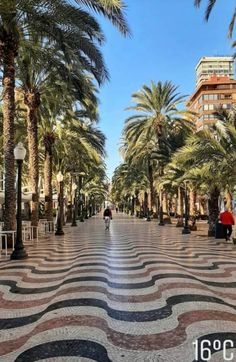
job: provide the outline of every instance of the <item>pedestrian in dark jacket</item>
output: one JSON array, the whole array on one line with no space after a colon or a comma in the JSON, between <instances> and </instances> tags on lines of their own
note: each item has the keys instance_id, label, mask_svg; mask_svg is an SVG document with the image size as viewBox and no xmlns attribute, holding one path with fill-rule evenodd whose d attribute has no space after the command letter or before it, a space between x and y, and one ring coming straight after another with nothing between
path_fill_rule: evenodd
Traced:
<instances>
[{"instance_id":1,"label":"pedestrian in dark jacket","mask_svg":"<svg viewBox=\"0 0 236 362\"><path fill-rule=\"evenodd\" d=\"M109 207L108 207L104 210L103 217L104 221L105 219L105 224L106 230L109 230L110 225L110 221L112 218L112 213Z\"/></svg>"},{"instance_id":2,"label":"pedestrian in dark jacket","mask_svg":"<svg viewBox=\"0 0 236 362\"><path fill-rule=\"evenodd\" d=\"M103 216L105 218L107 216L111 218L112 220L112 212L108 206L104 211Z\"/></svg>"}]
</instances>

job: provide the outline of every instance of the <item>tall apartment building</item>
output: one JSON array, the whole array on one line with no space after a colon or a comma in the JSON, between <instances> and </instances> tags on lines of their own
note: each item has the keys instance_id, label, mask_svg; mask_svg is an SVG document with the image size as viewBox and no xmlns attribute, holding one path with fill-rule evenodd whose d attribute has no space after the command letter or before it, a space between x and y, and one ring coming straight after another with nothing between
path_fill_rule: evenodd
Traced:
<instances>
[{"instance_id":1,"label":"tall apartment building","mask_svg":"<svg viewBox=\"0 0 236 362\"><path fill-rule=\"evenodd\" d=\"M196 67L196 89L187 102L187 108L199 114L197 116L196 125L198 130L211 125L217 121L216 111L221 107L225 109L230 109L235 104L236 106L236 80L234 80L234 62L232 57L202 57Z\"/></svg>"},{"instance_id":2,"label":"tall apartment building","mask_svg":"<svg viewBox=\"0 0 236 362\"><path fill-rule=\"evenodd\" d=\"M229 56L227 57L220 56L222 57L202 57L199 61L195 69L196 71L196 86L197 88L200 84L200 83L207 80L213 76L224 77L226 76L230 78L230 79L234 79L234 58Z\"/></svg>"}]
</instances>

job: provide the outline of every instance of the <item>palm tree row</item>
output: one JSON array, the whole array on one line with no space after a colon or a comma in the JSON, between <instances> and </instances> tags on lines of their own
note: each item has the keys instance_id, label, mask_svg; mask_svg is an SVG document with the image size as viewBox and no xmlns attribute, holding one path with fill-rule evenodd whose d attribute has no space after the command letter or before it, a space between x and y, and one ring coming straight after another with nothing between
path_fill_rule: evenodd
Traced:
<instances>
[{"instance_id":1,"label":"palm tree row","mask_svg":"<svg viewBox=\"0 0 236 362\"><path fill-rule=\"evenodd\" d=\"M194 128L192 120L194 114L184 109L179 109L179 106L184 102L185 97L179 94L177 87L170 82L152 82L150 87L144 85L141 91L133 94L132 98L135 104L127 109L137 111L140 113L131 116L126 120L123 134L121 151L128 168L140 170L144 177L145 181L142 185L149 185L145 190L136 189L136 194L140 191L144 191L144 209L152 209L155 214L161 205L167 213L166 200L166 189L157 186L157 180L161 180L164 174L164 169L176 147L182 144L185 137ZM160 202L164 199L165 203ZM113 179L114 184L116 179Z\"/></svg>"},{"instance_id":2,"label":"palm tree row","mask_svg":"<svg viewBox=\"0 0 236 362\"><path fill-rule=\"evenodd\" d=\"M2 76L3 95L2 99L3 131L3 142L5 190L4 227L7 231L15 229L15 179L13 150L16 140L23 131L28 144L29 178L31 183L32 197L32 224L36 226L38 221L39 183L39 176L42 172L40 151L44 144L45 150L45 190L48 201L51 206L52 178L52 159L55 140L59 138L58 129L62 128L60 142L64 143L64 137L71 137L67 143L74 142L74 147L67 147L67 161L80 158L81 162L93 162L97 165L104 164L104 137L92 124L97 116L97 92L95 84L101 85L109 77L104 62L100 48L105 38L99 24L89 11L94 11L106 17L125 35L130 33L123 13L124 5L121 0L111 0L107 1L99 0L77 0L73 3L60 0L2 0L0 6L0 60ZM81 152L92 154L88 158L81 156Z\"/></svg>"},{"instance_id":3,"label":"palm tree row","mask_svg":"<svg viewBox=\"0 0 236 362\"><path fill-rule=\"evenodd\" d=\"M126 119L123 133L121 151L124 161L115 171L112 182L112 196L114 203L122 205L134 211L133 203L135 202L137 214L148 216L150 210L161 217L164 213L164 221L169 221L169 211L171 206L172 210L178 218L178 226L182 226L183 210L183 196L187 188L189 196L189 209L192 220L196 219L196 201L208 201L209 227L209 235L214 235L216 222L219 214L219 196L225 197L225 203L232 207L232 194L235 184L235 175L236 113L234 109L228 111L218 110L217 114L219 121L211 128L196 132L195 123L198 115L183 108L184 98L177 92L177 88L171 82L157 83L152 82L150 87L145 85L141 90L133 95L135 105L128 108L140 112Z\"/></svg>"}]
</instances>

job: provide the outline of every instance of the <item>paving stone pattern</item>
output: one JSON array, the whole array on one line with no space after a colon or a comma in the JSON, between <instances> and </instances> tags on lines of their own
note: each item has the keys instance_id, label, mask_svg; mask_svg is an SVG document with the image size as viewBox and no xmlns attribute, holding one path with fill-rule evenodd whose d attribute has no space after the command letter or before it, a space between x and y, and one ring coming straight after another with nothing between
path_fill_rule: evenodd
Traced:
<instances>
[{"instance_id":1,"label":"paving stone pattern","mask_svg":"<svg viewBox=\"0 0 236 362\"><path fill-rule=\"evenodd\" d=\"M221 341L221 347L216 351L211 347L212 356L211 361L223 361L222 352L223 342L229 338L235 345L231 352L236 354L236 246L194 233L190 235L182 235L181 230L173 225L160 227L156 221L148 222L119 214L115 214L109 231L106 231L101 216L97 216L73 228L68 226L65 230L65 236L48 236L33 245L27 245L29 259L18 261L11 261L2 255L0 259L0 362L66 361L133 362L194 362L196 358L193 342L207 339L213 344L214 340ZM203 361L199 353L198 361Z\"/></svg>"}]
</instances>

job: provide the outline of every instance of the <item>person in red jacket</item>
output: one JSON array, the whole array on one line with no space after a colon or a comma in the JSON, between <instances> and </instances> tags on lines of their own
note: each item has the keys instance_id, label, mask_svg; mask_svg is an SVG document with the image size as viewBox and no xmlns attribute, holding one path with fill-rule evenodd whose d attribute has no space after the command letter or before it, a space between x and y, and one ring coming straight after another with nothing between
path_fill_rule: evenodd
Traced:
<instances>
[{"instance_id":1,"label":"person in red jacket","mask_svg":"<svg viewBox=\"0 0 236 362\"><path fill-rule=\"evenodd\" d=\"M228 211L228 208L225 208L225 211L220 214L220 220L223 227L223 230L226 241L230 240L230 237L232 233L232 225L235 225L234 218L231 212Z\"/></svg>"}]
</instances>

